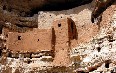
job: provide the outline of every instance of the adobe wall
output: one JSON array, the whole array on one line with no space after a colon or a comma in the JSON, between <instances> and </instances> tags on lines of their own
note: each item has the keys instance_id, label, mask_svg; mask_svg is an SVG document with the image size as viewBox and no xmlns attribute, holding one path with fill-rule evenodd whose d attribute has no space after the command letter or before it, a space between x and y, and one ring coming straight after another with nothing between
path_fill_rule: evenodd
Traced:
<instances>
[{"instance_id":1,"label":"adobe wall","mask_svg":"<svg viewBox=\"0 0 116 73\"><path fill-rule=\"evenodd\" d=\"M13 51L14 52L18 51L23 52L28 52L26 51L31 52L38 52L42 50L52 50L53 49L52 46L52 30L50 29L48 30L44 29L46 30L42 29L34 29L33 31L22 33L14 32L10 32L8 35L7 48Z\"/></svg>"},{"instance_id":2,"label":"adobe wall","mask_svg":"<svg viewBox=\"0 0 116 73\"><path fill-rule=\"evenodd\" d=\"M68 18L63 18L56 20L53 22L53 26L55 33L55 40L56 38L55 43L55 57L53 62L56 66L56 63L58 65L65 66L69 65L70 61L69 54L71 42L69 42L73 39L76 39L76 28L74 24L73 20L72 20Z\"/></svg>"}]
</instances>

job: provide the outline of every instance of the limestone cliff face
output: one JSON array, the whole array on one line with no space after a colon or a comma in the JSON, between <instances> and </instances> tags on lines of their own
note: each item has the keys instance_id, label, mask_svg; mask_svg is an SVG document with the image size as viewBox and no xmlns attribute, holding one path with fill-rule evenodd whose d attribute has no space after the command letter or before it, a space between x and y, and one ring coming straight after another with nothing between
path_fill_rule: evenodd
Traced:
<instances>
[{"instance_id":1,"label":"limestone cliff face","mask_svg":"<svg viewBox=\"0 0 116 73\"><path fill-rule=\"evenodd\" d=\"M26 27L28 30L28 26L30 28L35 27L33 28L37 27L37 15L35 14L39 13L37 12L42 10L45 11L52 11L56 10L54 11L66 10L76 7L80 6L84 4L87 4L93 1L94 0L19 0L21 1L17 0L0 0L0 24L11 29L15 29L17 31L23 30L22 27ZM104 10L105 9L108 7L109 3L113 1L114 0L106 0L108 1L104 3L96 1L95 5L96 3L96 5L93 12L93 8L92 10L92 14L91 18L93 19L98 17ZM10 26L6 25L7 22L13 26L15 28L10 28ZM97 8L98 6L98 10ZM18 28L20 29L17 29Z\"/></svg>"},{"instance_id":2,"label":"limestone cliff face","mask_svg":"<svg viewBox=\"0 0 116 73\"><path fill-rule=\"evenodd\" d=\"M82 43L78 46L72 49L72 57L74 54L74 58L76 54L78 58L79 55L81 57L80 60L76 61L75 62L76 58L74 59L73 57L73 63L76 62L77 62L77 66L78 64L80 65L75 67L77 68L75 71L82 71L94 73L104 72L108 73L106 72L115 73L116 71L116 48L115 50L116 44L116 18L115 20L116 16L115 6L115 5L111 7L114 7L113 12L113 13L114 14L110 15L112 17L108 19L104 18L105 16L110 17L107 15L106 15L108 12L110 8L106 10L103 14L103 21L101 23L101 28L99 32L99 34L98 34L91 39L92 40L87 43L82 44ZM105 21L108 20L108 22ZM79 66L81 68L78 68ZM104 25L105 23L105 27Z\"/></svg>"},{"instance_id":3,"label":"limestone cliff face","mask_svg":"<svg viewBox=\"0 0 116 73\"><path fill-rule=\"evenodd\" d=\"M52 9L50 10L54 9L53 10L57 9L61 10L60 9L62 10L64 7L64 9L68 9L76 6L82 5L82 4L91 2L93 0L19 0L21 1L17 0L2 0L4 1L1 0L0 3L1 6L0 6L3 10L7 10L7 11L16 13L22 16L28 16L33 15L33 14L38 12L40 10L48 10Z\"/></svg>"},{"instance_id":4,"label":"limestone cliff face","mask_svg":"<svg viewBox=\"0 0 116 73\"><path fill-rule=\"evenodd\" d=\"M17 52L12 56L16 58L6 57L6 53L9 57L12 54L7 53L9 50L4 49L0 55L0 73L30 73L34 72L45 73L69 73L77 73L77 72L81 73L85 72L94 73L102 73L100 72L107 73L116 73L116 8L116 3L115 3L111 6L103 13L101 22L97 26L96 23L91 23L91 15L93 8L93 4L91 3L89 4L88 4L71 9L67 10L59 11L40 11L38 15L37 25L38 23L38 29L46 29L51 28L51 23L56 19L61 19L65 17L71 18L75 23L77 30L78 34L77 37L78 37L77 41L73 42L70 44L74 46L70 48L72 49L68 53L71 60L71 64L66 67L64 66L54 66L52 62L53 59L54 58L48 55L54 54L54 53L47 51L42 52L38 53L32 53L33 58L30 58L30 54L29 53L23 54L18 54L18 52ZM1 47L5 48L5 41L4 35L1 35L0 37ZM64 58L61 53L57 54L63 57L60 58ZM1 53L1 49L0 48L0 53ZM25 19L23 18L21 17L21 19ZM18 22L16 21L16 23L20 23ZM58 62L58 60L55 61ZM38 1L40 0L36 0ZM18 59L17 57L18 55Z\"/></svg>"},{"instance_id":5,"label":"limestone cliff face","mask_svg":"<svg viewBox=\"0 0 116 73\"><path fill-rule=\"evenodd\" d=\"M2 26L9 28L9 29L14 30L20 32L23 30L25 30L25 27L27 31L28 29L29 28L37 28L37 15L38 11L45 10L43 11L52 10L61 10L68 9L79 6L80 5L89 3L93 0L0 0L0 26L1 24L0 29L2 29ZM24 26L24 29L23 28Z\"/></svg>"}]
</instances>

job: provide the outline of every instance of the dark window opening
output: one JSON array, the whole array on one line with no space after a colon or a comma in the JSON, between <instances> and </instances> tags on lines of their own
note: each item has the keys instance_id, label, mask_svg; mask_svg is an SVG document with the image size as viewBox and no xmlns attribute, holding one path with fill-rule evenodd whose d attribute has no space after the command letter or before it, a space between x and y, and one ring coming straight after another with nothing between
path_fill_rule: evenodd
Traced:
<instances>
[{"instance_id":1,"label":"dark window opening","mask_svg":"<svg viewBox=\"0 0 116 73\"><path fill-rule=\"evenodd\" d=\"M27 63L29 64L33 61L30 60L28 60Z\"/></svg>"},{"instance_id":2,"label":"dark window opening","mask_svg":"<svg viewBox=\"0 0 116 73\"><path fill-rule=\"evenodd\" d=\"M61 23L60 24L59 22L58 27L61 27Z\"/></svg>"},{"instance_id":3,"label":"dark window opening","mask_svg":"<svg viewBox=\"0 0 116 73\"><path fill-rule=\"evenodd\" d=\"M21 36L18 36L18 40L21 40Z\"/></svg>"},{"instance_id":4,"label":"dark window opening","mask_svg":"<svg viewBox=\"0 0 116 73\"><path fill-rule=\"evenodd\" d=\"M38 40L39 42L39 39Z\"/></svg>"},{"instance_id":5,"label":"dark window opening","mask_svg":"<svg viewBox=\"0 0 116 73\"><path fill-rule=\"evenodd\" d=\"M4 10L6 10L6 6L4 4L3 9Z\"/></svg>"},{"instance_id":6,"label":"dark window opening","mask_svg":"<svg viewBox=\"0 0 116 73\"><path fill-rule=\"evenodd\" d=\"M97 49L99 53L101 49L101 48L99 46Z\"/></svg>"},{"instance_id":7,"label":"dark window opening","mask_svg":"<svg viewBox=\"0 0 116 73\"><path fill-rule=\"evenodd\" d=\"M109 68L109 62L106 62L105 64L105 68Z\"/></svg>"}]
</instances>

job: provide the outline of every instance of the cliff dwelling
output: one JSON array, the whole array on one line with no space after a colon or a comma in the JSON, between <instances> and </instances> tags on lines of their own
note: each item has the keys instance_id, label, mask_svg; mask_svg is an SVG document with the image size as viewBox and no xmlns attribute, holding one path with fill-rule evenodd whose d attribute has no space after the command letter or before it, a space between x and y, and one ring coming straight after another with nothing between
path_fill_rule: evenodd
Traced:
<instances>
[{"instance_id":1,"label":"cliff dwelling","mask_svg":"<svg viewBox=\"0 0 116 73\"><path fill-rule=\"evenodd\" d=\"M77 34L76 36L77 32L76 27L74 21L70 18L61 18L63 19L58 19L53 21L52 27L49 29L41 29L35 28L31 31L25 32L26 33L10 32L8 34L7 43L6 45L7 49L11 50L13 54L14 53L18 52L21 53L25 53L30 52L35 53L43 51L53 51L55 56L54 57L53 63L56 65L60 66L60 65L64 66L68 66L70 62L69 56L69 52L71 49L71 41L75 40L73 39L77 40ZM60 61L57 61L58 60Z\"/></svg>"},{"instance_id":2,"label":"cliff dwelling","mask_svg":"<svg viewBox=\"0 0 116 73\"><path fill-rule=\"evenodd\" d=\"M0 73L116 73L116 3L112 0L0 0Z\"/></svg>"}]
</instances>

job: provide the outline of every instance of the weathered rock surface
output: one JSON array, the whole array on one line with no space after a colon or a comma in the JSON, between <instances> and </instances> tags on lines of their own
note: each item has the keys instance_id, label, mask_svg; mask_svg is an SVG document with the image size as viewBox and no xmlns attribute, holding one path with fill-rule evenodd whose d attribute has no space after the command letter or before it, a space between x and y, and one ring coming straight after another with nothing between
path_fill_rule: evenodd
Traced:
<instances>
[{"instance_id":1,"label":"weathered rock surface","mask_svg":"<svg viewBox=\"0 0 116 73\"><path fill-rule=\"evenodd\" d=\"M4 0L0 0L0 26L1 24L0 28L1 30L3 26L8 28L12 30L19 31L17 32L22 32L22 31L24 32L30 28L37 28L37 15L34 15L38 13L38 11L43 10L50 10L48 9L55 10L59 10L72 8L77 6L91 2L93 0L79 0L81 1L75 0L20 0L22 1L16 0L8 0L10 1Z\"/></svg>"},{"instance_id":2,"label":"weathered rock surface","mask_svg":"<svg viewBox=\"0 0 116 73\"><path fill-rule=\"evenodd\" d=\"M40 10L51 10L49 9L53 10L51 9L55 10L59 10L60 8L60 10L64 9L62 10L67 9L77 6L82 5L82 4L91 2L93 0L20 0L22 1L16 0L12 0L8 1L6 0L2 1L3 0L0 1L2 10L5 10L10 12L14 12L16 14L23 16L28 16L32 14L33 16L35 12L36 13Z\"/></svg>"},{"instance_id":3,"label":"weathered rock surface","mask_svg":"<svg viewBox=\"0 0 116 73\"><path fill-rule=\"evenodd\" d=\"M110 19L110 23L108 23L109 25L107 27L103 28L102 27L98 35L92 39L89 43L84 44L80 44L80 46L77 46L79 47L73 49L72 54L76 54L81 57L81 63L80 61L78 62L77 60L77 63L79 63L81 68L78 68L77 71L84 70L86 72L95 73L102 72L106 73L105 72L115 73L116 71L116 58L115 54L116 56L115 44L116 40L115 35L116 34L115 27L116 26L115 23L116 25L115 20L116 22L115 17L116 19L115 13L116 13L114 9L114 13L111 20Z\"/></svg>"},{"instance_id":4,"label":"weathered rock surface","mask_svg":"<svg viewBox=\"0 0 116 73\"><path fill-rule=\"evenodd\" d=\"M101 23L99 25L95 25L91 23L91 14L93 7L92 9L92 4L88 4L90 5L86 5L73 9L61 11L57 11L41 12L40 13L38 16L38 27L39 29L43 28L47 28L46 29L51 27L51 24L54 19L60 19L64 17L69 17L73 19L74 20L78 30L78 43L73 47L72 48L71 52L69 53L72 61L72 64L67 67L58 67L53 65L51 61L52 57L48 57L42 56L44 57L37 58L35 57L38 57L38 54L34 54L33 58L29 58L29 57L24 58L24 56L18 55L18 58L16 58L4 57L7 55L2 56L0 59L0 72L3 73L31 73L35 72L46 73L66 73L64 72L71 73L75 73L79 72L81 73L85 72L94 73L102 73L100 72L107 73L111 73L116 72L116 48L116 11L115 13L116 4L113 5L106 10L103 14ZM47 60L49 60L50 59L49 63ZM6 53L6 51L3 52ZM41 60L44 59L44 61ZM42 53L41 56L43 55Z\"/></svg>"},{"instance_id":5,"label":"weathered rock surface","mask_svg":"<svg viewBox=\"0 0 116 73\"><path fill-rule=\"evenodd\" d=\"M34 16L32 15L37 14L38 11L42 10L46 11L57 10L55 11L69 9L85 4L92 2L94 0L20 0L22 1L16 0L9 0L11 1L4 0L0 0L0 25L6 26L7 27L13 30L18 30L16 31L22 32L19 30L23 30L23 28L22 27L26 27L26 29L24 28L24 30L27 30L28 29L27 27L31 28L36 27L37 27L37 19L36 15ZM98 17L109 5L110 1L112 3L113 0L106 0L106 2L102 2L96 1L95 6L95 8L92 14L91 19L92 17L92 21L93 23L93 19ZM8 22L10 25L5 24ZM95 9L97 8L98 6L98 9ZM9 27L11 26L12 28ZM2 29L2 26L1 27ZM16 29L17 28L19 29Z\"/></svg>"}]
</instances>

